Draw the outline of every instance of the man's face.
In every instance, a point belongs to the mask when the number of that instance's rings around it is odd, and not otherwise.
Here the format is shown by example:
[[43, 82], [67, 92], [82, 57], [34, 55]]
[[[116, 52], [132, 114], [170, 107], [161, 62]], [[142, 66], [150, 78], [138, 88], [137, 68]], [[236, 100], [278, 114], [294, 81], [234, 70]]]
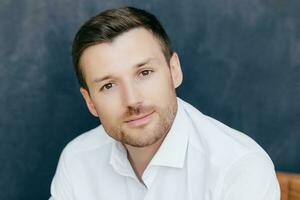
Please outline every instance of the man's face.
[[175, 52], [168, 63], [164, 56], [159, 42], [152, 33], [143, 28], [135, 28], [116, 37], [113, 42], [97, 44], [87, 48], [83, 53], [80, 60], [80, 64], [87, 84], [89, 89], [89, 94], [85, 89], [81, 88], [81, 92], [86, 102], [91, 113], [100, 119], [104, 128], [109, 135], [115, 139], [125, 144], [137, 147], [143, 147], [148, 146], [163, 138], [169, 130], [175, 117], [177, 109], [177, 104], [175, 88], [181, 84], [182, 76], [180, 65], [177, 55]]

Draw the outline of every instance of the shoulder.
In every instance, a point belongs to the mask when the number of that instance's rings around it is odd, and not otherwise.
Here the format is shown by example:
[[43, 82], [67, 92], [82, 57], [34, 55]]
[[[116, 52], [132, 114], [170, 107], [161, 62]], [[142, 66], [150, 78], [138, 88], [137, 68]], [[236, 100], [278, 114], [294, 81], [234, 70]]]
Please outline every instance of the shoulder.
[[[213, 151], [215, 159], [215, 163], [219, 163], [223, 167], [228, 163], [228, 167], [237, 163], [240, 163], [247, 159], [248, 164], [250, 160], [252, 164], [261, 166], [266, 165], [274, 167], [270, 158], [263, 148], [258, 144], [250, 137], [247, 135], [224, 124], [210, 117], [205, 116], [207, 123], [211, 123], [216, 130], [215, 135], [213, 134], [211, 135], [216, 137], [208, 137], [210, 141], [208, 142], [211, 145], [210, 148], [216, 149]], [[210, 140], [216, 140], [214, 143]]]
[[254, 199], [261, 200], [267, 199], [274, 200], [278, 200], [280, 197], [280, 190], [273, 164], [271, 160], [261, 154], [258, 153], [246, 154], [243, 158], [238, 160], [230, 166], [226, 168], [222, 174], [218, 179], [215, 189], [215, 193], [220, 196], [218, 198], [224, 197], [224, 199], [232, 200], [245, 199], [250, 200]]
[[[262, 158], [268, 162], [272, 162], [269, 157], [267, 153], [251, 138], [245, 134], [230, 127], [217, 120], [203, 114], [195, 108], [189, 104], [185, 102], [183, 102], [186, 113], [192, 126], [192, 130], [190, 134], [190, 138], [189, 143], [196, 151], [201, 151], [203, 155], [205, 155], [211, 164], [218, 168], [224, 169], [245, 158], [249, 156], [249, 159], [253, 158], [253, 155], [258, 156], [260, 161]], [[257, 162], [255, 159], [253, 161]]]
[[62, 152], [61, 157], [68, 158], [66, 157], [78, 156], [86, 154], [88, 154], [92, 151], [97, 151], [101, 150], [108, 149], [110, 148], [113, 141], [113, 139], [107, 135], [102, 125], [99, 126], [84, 133], [83, 133], [75, 138], [66, 145]]
[[183, 106], [191, 128], [189, 132], [189, 147], [191, 155], [190, 157], [199, 169], [199, 164], [204, 163], [206, 171], [206, 177], [208, 178], [209, 186], [214, 192], [216, 199], [222, 198], [227, 200], [244, 199], [271, 199], [278, 200], [280, 191], [273, 163], [268, 154], [255, 141], [245, 134], [230, 127], [217, 120], [205, 115], [189, 104], [182, 101]]
[[108, 159], [110, 150], [113, 142], [113, 139], [108, 136], [101, 125], [80, 135], [67, 144], [63, 150], [60, 156], [56, 171], [51, 185], [51, 194], [53, 198], [68, 199], [73, 199], [72, 195], [74, 187], [78, 186], [81, 181], [86, 181], [89, 176], [93, 176], [96, 174], [95, 171], [103, 172], [103, 169], [106, 169], [106, 162], [103, 162]]

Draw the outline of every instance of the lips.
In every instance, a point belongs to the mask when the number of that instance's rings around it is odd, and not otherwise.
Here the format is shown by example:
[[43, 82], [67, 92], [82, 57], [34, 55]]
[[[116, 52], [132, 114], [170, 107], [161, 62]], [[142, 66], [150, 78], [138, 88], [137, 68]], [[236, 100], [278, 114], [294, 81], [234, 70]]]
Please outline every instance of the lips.
[[154, 112], [151, 112], [151, 113], [135, 116], [131, 118], [130, 119], [125, 121], [129, 126], [135, 127], [144, 125], [150, 122], [151, 119]]

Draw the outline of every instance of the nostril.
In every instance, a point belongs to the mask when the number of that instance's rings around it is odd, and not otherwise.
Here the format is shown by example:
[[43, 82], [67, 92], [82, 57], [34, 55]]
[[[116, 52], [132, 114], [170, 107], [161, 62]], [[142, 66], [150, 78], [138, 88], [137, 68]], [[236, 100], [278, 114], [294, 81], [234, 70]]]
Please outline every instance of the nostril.
[[128, 106], [128, 111], [130, 115], [139, 115], [141, 111], [140, 107], [141, 109], [141, 104], [136, 105], [138, 106]]

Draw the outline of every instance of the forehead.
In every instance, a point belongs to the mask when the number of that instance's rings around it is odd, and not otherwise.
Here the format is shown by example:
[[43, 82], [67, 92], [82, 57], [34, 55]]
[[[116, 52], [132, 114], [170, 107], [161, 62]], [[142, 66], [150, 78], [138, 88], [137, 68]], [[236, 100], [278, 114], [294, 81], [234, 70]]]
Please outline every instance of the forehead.
[[119, 69], [133, 66], [137, 63], [150, 57], [159, 60], [164, 60], [164, 57], [161, 46], [158, 40], [153, 34], [144, 28], [136, 28], [124, 33], [117, 37], [111, 42], [97, 44], [89, 47], [85, 49], [80, 59], [80, 65], [84, 75], [86, 79], [97, 72], [101, 72], [105, 73], [108, 71], [121, 70]]

